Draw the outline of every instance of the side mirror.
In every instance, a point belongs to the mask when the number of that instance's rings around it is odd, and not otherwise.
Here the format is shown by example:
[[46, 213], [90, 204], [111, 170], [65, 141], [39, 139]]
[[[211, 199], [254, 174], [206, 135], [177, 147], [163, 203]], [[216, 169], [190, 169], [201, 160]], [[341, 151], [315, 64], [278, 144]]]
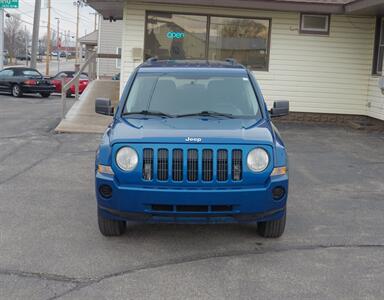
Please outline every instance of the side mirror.
[[289, 111], [289, 101], [275, 101], [273, 105], [273, 107], [270, 111], [270, 115], [272, 118], [277, 117], [285, 116], [288, 115]]
[[112, 107], [112, 104], [110, 99], [106, 98], [97, 98], [95, 102], [95, 111], [98, 115], [99, 114], [110, 116], [113, 116], [114, 114], [114, 107]]

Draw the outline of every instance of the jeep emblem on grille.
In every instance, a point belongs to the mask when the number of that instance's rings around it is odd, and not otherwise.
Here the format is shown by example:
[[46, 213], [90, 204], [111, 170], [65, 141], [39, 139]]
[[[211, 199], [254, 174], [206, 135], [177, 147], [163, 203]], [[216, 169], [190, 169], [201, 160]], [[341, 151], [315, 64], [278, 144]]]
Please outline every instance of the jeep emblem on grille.
[[196, 138], [188, 137], [184, 140], [187, 142], [195, 142], [199, 143], [203, 140], [200, 138]]

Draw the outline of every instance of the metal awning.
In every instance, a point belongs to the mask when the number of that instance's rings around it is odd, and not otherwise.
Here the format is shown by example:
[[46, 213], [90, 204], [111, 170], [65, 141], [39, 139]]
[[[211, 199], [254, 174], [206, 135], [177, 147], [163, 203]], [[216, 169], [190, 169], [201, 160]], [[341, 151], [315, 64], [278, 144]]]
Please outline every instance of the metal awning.
[[[384, 14], [384, 0], [136, 0], [135, 3], [160, 4], [185, 5], [219, 7], [255, 9], [278, 11], [294, 11], [333, 14], [348, 14], [371, 15], [379, 15]], [[88, 4], [102, 15], [104, 19], [119, 20], [123, 19], [124, 4], [125, 0], [87, 0]]]
[[87, 4], [90, 6], [102, 15], [105, 19], [118, 20], [122, 20], [123, 18], [124, 5], [125, 1], [123, 0], [87, 0]]

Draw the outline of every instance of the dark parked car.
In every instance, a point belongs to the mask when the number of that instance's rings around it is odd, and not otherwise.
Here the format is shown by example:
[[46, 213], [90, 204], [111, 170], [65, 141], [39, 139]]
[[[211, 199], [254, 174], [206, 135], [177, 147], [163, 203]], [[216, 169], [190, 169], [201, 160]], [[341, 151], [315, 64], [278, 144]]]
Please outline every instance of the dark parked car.
[[49, 79], [45, 79], [44, 76], [35, 69], [30, 68], [14, 67], [9, 67], [11, 68], [6, 68], [0, 71], [0, 91], [7, 92], [11, 93], [14, 97], [21, 97], [25, 93], [39, 93], [43, 98], [49, 97], [51, 93], [55, 92], [55, 87]]

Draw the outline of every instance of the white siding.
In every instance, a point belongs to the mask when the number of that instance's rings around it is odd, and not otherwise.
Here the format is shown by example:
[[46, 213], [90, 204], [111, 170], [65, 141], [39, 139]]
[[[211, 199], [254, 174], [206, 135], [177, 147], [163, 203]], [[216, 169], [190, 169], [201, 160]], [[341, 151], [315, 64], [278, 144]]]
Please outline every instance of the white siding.
[[[117, 48], [121, 48], [122, 41], [123, 25], [123, 21], [110, 22], [109, 20], [104, 20], [100, 19], [99, 26], [99, 42], [98, 53], [111, 54], [116, 54]], [[120, 72], [120, 69], [116, 67], [116, 59], [99, 59], [98, 68], [98, 73], [99, 77], [109, 77], [114, 75]]]
[[379, 77], [371, 77], [370, 82], [369, 80], [368, 101], [368, 116], [379, 119], [384, 120], [384, 96], [378, 86], [378, 81]]
[[181, 6], [153, 5], [132, 4], [127, 1], [124, 16], [123, 54], [121, 87], [123, 86], [133, 69], [141, 61], [132, 61], [131, 48], [144, 48], [145, 10], [163, 10], [167, 11], [256, 17], [268, 17], [272, 19], [272, 27], [269, 72], [254, 71], [269, 106], [274, 100], [285, 99], [290, 101], [292, 111], [352, 114], [367, 115], [367, 106], [368, 84], [370, 79], [374, 34], [375, 18], [371, 17], [331, 16], [330, 36], [302, 35], [298, 33], [299, 13], [291, 12], [275, 12], [251, 10], [238, 10], [234, 9]]

